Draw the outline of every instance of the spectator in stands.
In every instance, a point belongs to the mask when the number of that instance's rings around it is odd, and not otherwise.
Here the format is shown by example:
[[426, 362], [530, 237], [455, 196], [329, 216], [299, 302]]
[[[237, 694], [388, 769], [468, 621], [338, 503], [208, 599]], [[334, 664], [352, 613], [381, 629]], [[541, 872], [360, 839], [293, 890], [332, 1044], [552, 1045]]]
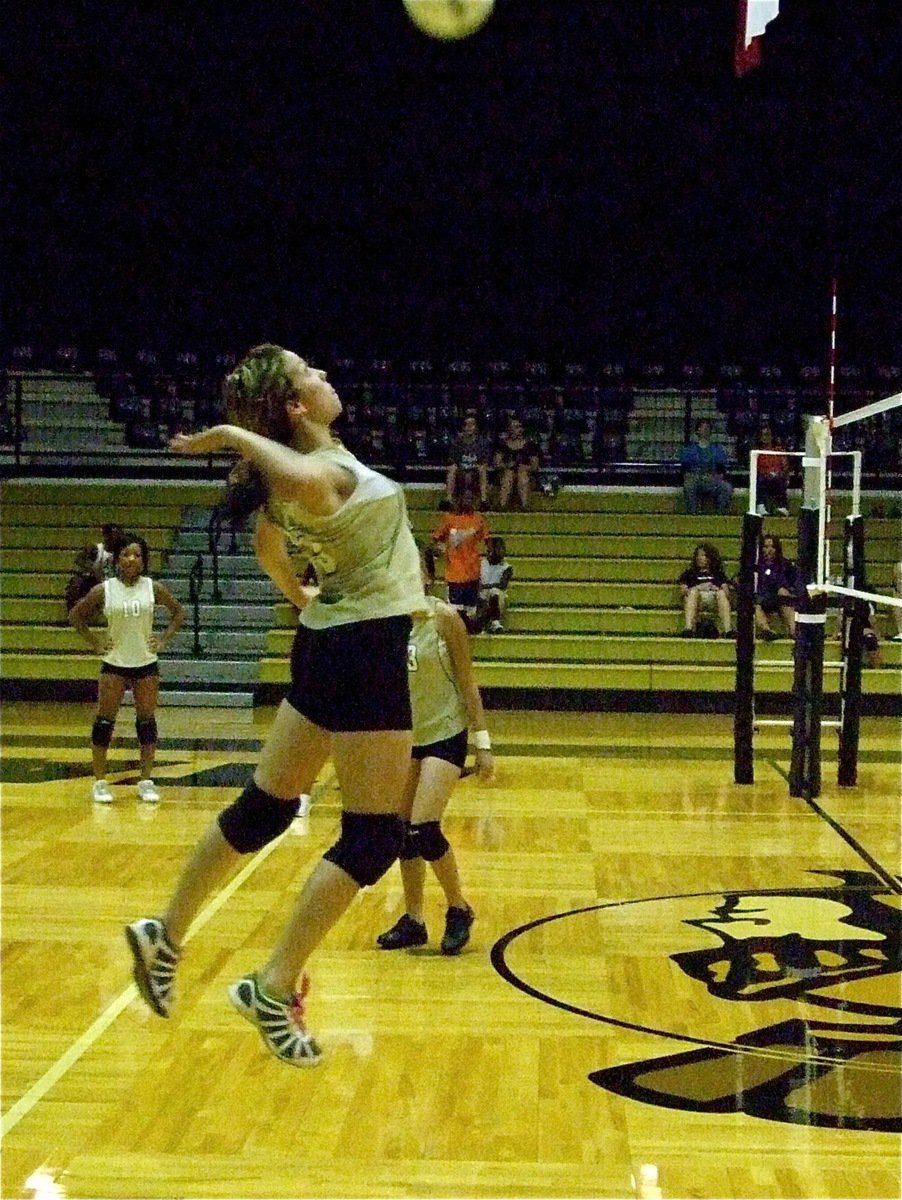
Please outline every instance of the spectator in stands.
[[490, 535], [488, 527], [482, 515], [475, 511], [475, 495], [465, 486], [453, 502], [452, 511], [444, 514], [432, 534], [433, 547], [445, 556], [444, 578], [447, 585], [447, 600], [462, 616], [469, 631], [474, 633], [480, 580], [480, 558], [484, 543]]
[[[101, 527], [101, 540], [93, 545], [86, 546], [82, 553], [86, 556], [86, 561], [90, 561], [98, 582], [106, 578], [112, 578], [117, 572], [118, 555], [124, 543], [124, 533], [122, 527], [116, 523], [104, 523]], [[93, 560], [89, 558], [93, 552]]]
[[427, 546], [421, 556], [428, 608], [425, 619], [414, 622], [408, 649], [408, 664], [413, 723], [412, 757], [400, 813], [405, 822], [405, 837], [399, 858], [406, 909], [397, 922], [375, 940], [381, 949], [394, 950], [424, 945], [429, 939], [423, 915], [424, 887], [427, 861], [444, 892], [447, 908], [441, 953], [456, 956], [468, 942], [475, 914], [463, 894], [454, 852], [441, 828], [442, 818], [465, 763], [469, 726], [476, 749], [476, 770], [481, 781], [491, 780], [494, 765], [481, 697], [474, 675], [466, 629], [458, 614], [448, 605], [428, 594], [434, 582], [434, 559]]
[[[757, 497], [757, 514], [763, 516], [774, 513], [781, 516], [788, 516], [788, 503], [787, 492], [789, 481], [789, 458], [784, 454], [768, 454], [758, 458], [756, 487]], [[775, 438], [769, 423], [763, 423], [759, 429], [758, 448], [762, 450], [775, 451], [784, 449], [782, 443]]]
[[[716, 611], [720, 620], [724, 637], [733, 637], [728, 585], [720, 554], [711, 543], [699, 543], [694, 550], [690, 564], [678, 579], [683, 604], [684, 622], [683, 637], [704, 636], [719, 636], [711, 615]], [[705, 625], [696, 626], [700, 614], [704, 614]]]
[[711, 424], [706, 418], [696, 422], [694, 439], [682, 450], [681, 461], [684, 471], [684, 491], [687, 514], [698, 514], [701, 500], [706, 496], [712, 499], [717, 513], [729, 513], [732, 496], [732, 486], [726, 476], [728, 465], [727, 457], [722, 447], [711, 442]]
[[466, 488], [479, 498], [479, 506], [484, 509], [488, 503], [488, 472], [491, 455], [491, 445], [488, 438], [479, 433], [476, 414], [468, 413], [463, 420], [461, 431], [451, 447], [451, 458], [447, 469], [446, 484], [447, 499], [452, 502], [462, 487]]
[[[156, 709], [159, 685], [158, 654], [183, 624], [185, 613], [183, 606], [164, 585], [147, 575], [149, 555], [145, 539], [133, 533], [124, 533], [116, 561], [116, 575], [97, 584], [71, 609], [70, 622], [82, 638], [102, 657], [96, 717], [92, 729], [93, 801], [109, 804], [114, 798], [106, 780], [107, 755], [116, 719], [125, 691], [130, 687], [134, 695], [136, 729], [140, 750], [141, 776], [137, 787], [139, 800], [156, 803], [160, 797], [151, 777], [157, 742]], [[159, 603], [171, 614], [167, 628], [160, 635], [153, 632], [154, 609]], [[89, 627], [103, 614], [108, 628], [101, 633]]]
[[507, 430], [500, 437], [495, 456], [495, 465], [498, 471], [499, 489], [499, 508], [504, 511], [509, 508], [515, 489], [522, 510], [527, 511], [539, 468], [539, 458], [536, 444], [525, 436], [522, 422], [516, 417], [510, 417]]
[[104, 579], [112, 577], [115, 573], [117, 556], [122, 544], [123, 531], [119, 525], [114, 523], [106, 523], [101, 528], [102, 537], [99, 542], [85, 545], [75, 556], [74, 571], [67, 582], [64, 594], [67, 614], [80, 599], [87, 595], [93, 587]]
[[[894, 566], [893, 573], [893, 595], [897, 600], [902, 600], [902, 561], [898, 561]], [[896, 632], [890, 639], [891, 641], [898, 642], [902, 641], [902, 608], [894, 606], [891, 611], [892, 611]]]
[[793, 600], [798, 574], [795, 564], [784, 556], [781, 539], [777, 536], [767, 534], [760, 541], [755, 599], [755, 625], [758, 635], [762, 640], [771, 641], [780, 636], [771, 628], [770, 617], [777, 615], [782, 619], [788, 636], [794, 638], [795, 613]]
[[494, 536], [487, 539], [484, 554], [481, 559], [478, 604], [476, 620], [477, 631], [487, 630], [493, 633], [503, 632], [507, 601], [507, 590], [514, 570], [506, 560], [506, 548], [503, 538]]

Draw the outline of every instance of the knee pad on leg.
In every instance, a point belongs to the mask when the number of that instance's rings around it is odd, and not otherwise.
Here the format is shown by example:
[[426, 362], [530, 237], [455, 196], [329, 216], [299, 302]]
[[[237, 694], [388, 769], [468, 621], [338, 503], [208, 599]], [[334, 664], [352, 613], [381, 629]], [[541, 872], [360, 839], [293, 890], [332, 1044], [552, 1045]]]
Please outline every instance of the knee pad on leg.
[[156, 744], [158, 737], [158, 727], [154, 716], [149, 717], [136, 717], [135, 725], [138, 743], [142, 746]]
[[387, 872], [399, 855], [404, 837], [404, 824], [400, 818], [392, 814], [344, 813], [342, 817], [341, 836], [323, 857], [338, 866], [361, 887], [372, 885]]
[[449, 843], [442, 832], [439, 821], [431, 821], [411, 825], [410, 829], [409, 840], [416, 849], [416, 855], [429, 862], [434, 862], [441, 858], [449, 848]]
[[403, 821], [403, 838], [399, 856], [400, 860], [405, 861], [409, 861], [419, 857], [419, 853], [410, 836], [411, 826], [409, 822]]
[[111, 742], [115, 723], [113, 719], [98, 716], [95, 719], [92, 728], [92, 744], [101, 747], [108, 748]]
[[228, 843], [239, 853], [250, 853], [258, 851], [286, 831], [297, 814], [299, 806], [299, 799], [282, 800], [260, 789], [252, 779], [237, 799], [219, 814], [218, 821], [220, 830]]

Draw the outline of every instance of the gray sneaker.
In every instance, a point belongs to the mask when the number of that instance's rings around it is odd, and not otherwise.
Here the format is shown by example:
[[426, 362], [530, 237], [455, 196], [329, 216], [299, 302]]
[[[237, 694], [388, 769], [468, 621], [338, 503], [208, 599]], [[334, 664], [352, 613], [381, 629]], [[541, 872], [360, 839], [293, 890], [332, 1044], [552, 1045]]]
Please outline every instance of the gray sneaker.
[[263, 993], [254, 974], [243, 977], [228, 988], [229, 997], [236, 1010], [256, 1027], [268, 1049], [278, 1058], [291, 1065], [299, 1067], [313, 1066], [320, 1062], [322, 1053], [316, 1041], [307, 1031], [304, 1019], [304, 1001], [309, 989], [310, 979], [305, 973], [302, 978], [300, 991], [284, 1002]]
[[173, 998], [173, 989], [175, 969], [179, 959], [179, 954], [169, 941], [163, 921], [158, 918], [141, 918], [125, 927], [125, 935], [134, 960], [133, 976], [141, 996], [154, 1012], [163, 1017], [169, 1016]]

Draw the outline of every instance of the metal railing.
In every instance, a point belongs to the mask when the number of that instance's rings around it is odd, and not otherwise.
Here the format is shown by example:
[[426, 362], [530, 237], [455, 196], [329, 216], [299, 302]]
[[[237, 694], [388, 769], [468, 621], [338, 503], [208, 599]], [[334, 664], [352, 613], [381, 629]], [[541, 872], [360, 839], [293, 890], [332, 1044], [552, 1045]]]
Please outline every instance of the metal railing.
[[206, 653], [200, 641], [200, 600], [204, 577], [203, 554], [197, 553], [189, 574], [189, 598], [192, 605], [193, 615], [193, 634], [194, 638], [192, 654], [196, 657], [201, 657]]

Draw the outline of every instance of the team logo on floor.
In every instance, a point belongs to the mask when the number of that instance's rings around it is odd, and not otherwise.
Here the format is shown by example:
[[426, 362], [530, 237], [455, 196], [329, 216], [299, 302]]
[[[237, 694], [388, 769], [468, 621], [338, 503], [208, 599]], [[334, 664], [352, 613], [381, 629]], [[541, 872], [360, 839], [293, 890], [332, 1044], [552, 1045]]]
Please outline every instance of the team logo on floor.
[[[595, 906], [540, 919], [507, 934], [493, 947], [492, 960], [499, 973], [520, 989], [548, 1003], [611, 1026], [654, 1033], [694, 1048], [623, 1065], [603, 1066], [588, 1076], [599, 1087], [645, 1103], [699, 1112], [738, 1113], [790, 1123], [875, 1131], [902, 1131], [902, 1011], [899, 1006], [902, 957], [902, 910], [899, 893], [868, 871], [811, 872], [842, 881], [837, 885], [653, 898]], [[615, 1033], [610, 1058], [619, 1057]]]

